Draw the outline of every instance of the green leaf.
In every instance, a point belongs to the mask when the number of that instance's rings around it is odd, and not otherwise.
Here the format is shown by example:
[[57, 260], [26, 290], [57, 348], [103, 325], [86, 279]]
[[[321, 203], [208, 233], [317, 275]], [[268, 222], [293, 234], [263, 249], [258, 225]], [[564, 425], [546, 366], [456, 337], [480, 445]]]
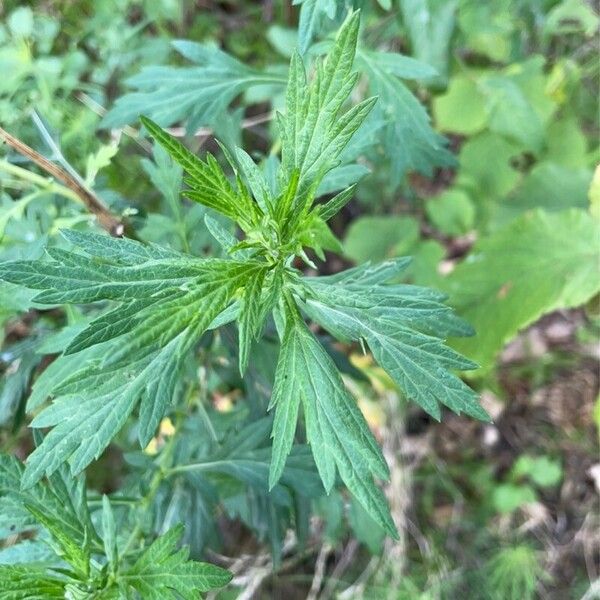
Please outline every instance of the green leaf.
[[5, 368], [0, 386], [0, 426], [6, 426], [17, 412], [23, 400], [26, 396], [31, 379], [34, 372], [40, 361], [40, 357], [33, 352], [29, 341], [30, 350], [12, 352], [8, 348], [3, 351]]
[[597, 30], [599, 21], [599, 17], [592, 7], [582, 0], [564, 0], [552, 8], [547, 15], [543, 29], [545, 35], [561, 35], [582, 32], [589, 37], [593, 36]]
[[482, 83], [484, 93], [488, 95], [489, 127], [491, 131], [502, 135], [521, 144], [527, 149], [537, 154], [542, 148], [544, 132], [543, 123], [523, 92], [516, 83], [507, 77], [497, 76], [485, 77]]
[[336, 215], [352, 198], [354, 194], [356, 186], [354, 185], [339, 193], [323, 205], [319, 206], [318, 213], [321, 218], [326, 221]]
[[116, 539], [117, 535], [115, 522], [110, 501], [106, 495], [103, 495], [102, 500], [102, 536], [105, 554], [113, 574], [117, 572], [118, 564], [118, 552]]
[[516, 485], [507, 483], [499, 485], [494, 488], [492, 498], [495, 509], [501, 513], [511, 513], [524, 505], [536, 502], [537, 498], [535, 491], [530, 485]]
[[512, 41], [511, 36], [520, 23], [515, 17], [512, 0], [497, 0], [493, 3], [469, 2], [461, 2], [460, 10], [458, 14], [458, 24], [469, 48], [477, 53], [482, 54], [497, 62], [503, 62], [509, 60]]
[[239, 365], [240, 373], [243, 375], [247, 367], [252, 341], [258, 338], [266, 315], [262, 309], [263, 284], [266, 276], [266, 270], [261, 270], [251, 279], [245, 287], [240, 312], [238, 317], [239, 325]]
[[293, 5], [301, 4], [298, 28], [298, 37], [299, 51], [302, 55], [307, 51], [315, 35], [320, 29], [323, 21], [326, 16], [331, 21], [336, 15], [336, 0], [294, 0]]
[[553, 121], [547, 128], [545, 141], [547, 146], [547, 151], [543, 157], [552, 163], [568, 168], [576, 169], [588, 166], [589, 161], [587, 154], [587, 139], [581, 128], [580, 123], [574, 117]]
[[189, 552], [186, 548], [176, 549], [183, 532], [183, 526], [177, 526], [158, 538], [142, 553], [133, 566], [119, 575], [118, 580], [119, 585], [127, 590], [135, 590], [143, 598], [149, 600], [175, 600], [180, 597], [186, 600], [196, 600], [199, 593], [207, 592], [225, 586], [233, 576], [225, 570], [213, 565], [189, 560]]
[[580, 306], [600, 291], [598, 244], [600, 237], [600, 225], [585, 211], [573, 209], [568, 211], [548, 213], [538, 210], [526, 214], [502, 229], [477, 243], [469, 255], [449, 276], [445, 286], [458, 313], [471, 323], [478, 333], [473, 338], [452, 342], [455, 348], [487, 367], [491, 367], [496, 353], [523, 328], [539, 319], [543, 314], [559, 309]]
[[439, 420], [441, 416], [440, 403], [459, 413], [464, 413], [482, 420], [489, 420], [487, 413], [479, 406], [477, 394], [452, 373], [449, 369], [472, 370], [477, 366], [445, 345], [443, 337], [469, 335], [471, 331], [467, 324], [457, 317], [450, 308], [442, 303], [443, 296], [429, 289], [405, 284], [387, 285], [366, 284], [350, 280], [340, 284], [318, 278], [307, 278], [302, 281], [307, 288], [304, 307], [308, 315], [340, 340], [365, 340], [375, 359], [388, 373], [407, 397], [417, 402], [427, 412]]
[[450, 41], [455, 27], [455, 14], [458, 4], [457, 0], [400, 0], [399, 4], [403, 21], [408, 31], [412, 53], [418, 60], [432, 66], [438, 73], [442, 82], [447, 78], [448, 62], [450, 54]]
[[[178, 254], [165, 259], [160, 251], [129, 240], [116, 240], [106, 237], [67, 234], [68, 239], [79, 243], [90, 256], [55, 250], [49, 251], [55, 260], [51, 262], [24, 261], [0, 265], [0, 277], [45, 291], [37, 296], [41, 302], [87, 302], [112, 299], [121, 302], [121, 306], [99, 317], [75, 337], [53, 371], [53, 384], [59, 375], [66, 376], [52, 391], [55, 396], [54, 403], [36, 416], [31, 425], [36, 428], [54, 427], [41, 444], [29, 457], [23, 484], [28, 487], [69, 459], [73, 473], [78, 473], [103, 451], [128, 418], [137, 403], [141, 401], [139, 435], [142, 446], [147, 444], [175, 393], [180, 369], [187, 353], [218, 315], [232, 302], [237, 291], [263, 267], [259, 263], [193, 258]], [[92, 357], [88, 355], [73, 373], [62, 368], [59, 362], [66, 359], [71, 367], [74, 363], [68, 356], [99, 344], [105, 345]]]
[[397, 533], [382, 493], [372, 480], [373, 475], [386, 480], [389, 475], [383, 456], [354, 400], [349, 394], [331, 358], [318, 342], [302, 320], [296, 309], [290, 306], [286, 313], [287, 323], [277, 368], [271, 404], [275, 409], [275, 419], [273, 427], [273, 455], [269, 480], [271, 488], [278, 480], [293, 442], [299, 403], [302, 403], [306, 427], [306, 432], [320, 476], [327, 491], [331, 490], [335, 482], [335, 474], [337, 470], [345, 484], [367, 511], [391, 536], [396, 537]]
[[0, 599], [5, 600], [50, 600], [55, 599], [60, 600], [64, 599], [66, 581], [61, 578], [47, 574], [45, 570], [30, 566], [16, 566], [0, 565]]
[[457, 189], [448, 189], [437, 196], [428, 199], [425, 205], [425, 210], [428, 218], [435, 227], [444, 234], [451, 236], [459, 236], [467, 233], [474, 227], [475, 213], [475, 208], [472, 201], [466, 193]]
[[[472, 197], [485, 197], [500, 198], [506, 195], [515, 187], [519, 180], [519, 174], [511, 163], [512, 159], [520, 154], [519, 147], [502, 137], [488, 131], [484, 131], [468, 140], [461, 148], [459, 159], [460, 165], [457, 180], [458, 185], [467, 189], [475, 188]], [[490, 169], [492, 163], [494, 168]]]
[[140, 120], [153, 137], [186, 172], [188, 176], [185, 180], [191, 189], [184, 191], [185, 196], [203, 205], [213, 209], [230, 218], [239, 222], [247, 230], [258, 221], [260, 212], [239, 180], [240, 187], [236, 190], [228, 180], [216, 160], [211, 154], [207, 154], [205, 162], [192, 153], [180, 142], [147, 117], [141, 116]]
[[385, 533], [382, 529], [370, 516], [361, 505], [353, 499], [348, 514], [348, 519], [354, 535], [358, 541], [364, 544], [368, 549], [371, 554], [380, 554], [382, 550], [385, 539]]
[[488, 115], [485, 95], [480, 90], [473, 76], [464, 75], [452, 78], [445, 94], [436, 97], [433, 101], [433, 113], [436, 124], [441, 131], [450, 132], [466, 135], [472, 135], [484, 129], [488, 121]]
[[127, 81], [128, 85], [137, 90], [120, 97], [102, 121], [102, 126], [109, 128], [118, 127], [135, 122], [142, 113], [147, 114], [162, 126], [168, 126], [181, 121], [185, 121], [188, 133], [194, 132], [198, 127], [213, 124], [219, 116], [223, 114], [234, 99], [244, 91], [256, 85], [284, 83], [280, 76], [249, 68], [211, 44], [199, 44], [188, 41], [179, 40], [172, 43], [178, 53], [195, 64], [195, 66], [178, 67], [168, 66], [147, 66]]
[[269, 214], [271, 205], [271, 196], [267, 182], [265, 177], [253, 160], [242, 148], [236, 148], [236, 157], [252, 193], [264, 214]]
[[386, 54], [361, 49], [357, 57], [357, 62], [369, 79], [369, 91], [379, 98], [376, 110], [385, 122], [383, 140], [386, 158], [390, 161], [390, 171], [393, 185], [398, 185], [408, 171], [417, 171], [426, 175], [431, 175], [434, 166], [454, 164], [454, 158], [447, 149], [445, 139], [431, 128], [429, 116], [422, 105], [396, 75]]
[[307, 209], [313, 200], [312, 196], [325, 174], [335, 167], [338, 156], [369, 113], [375, 101], [373, 97], [362, 101], [344, 113], [340, 113], [356, 82], [357, 76], [351, 72], [356, 50], [360, 14], [356, 12], [349, 16], [338, 33], [335, 43], [324, 61], [317, 63], [314, 79], [308, 84], [303, 60], [297, 53], [292, 57], [286, 94], [285, 116], [277, 115], [282, 139], [281, 188], [286, 187], [297, 171], [299, 179], [298, 187], [292, 209], [297, 212]]
[[344, 243], [345, 254], [357, 263], [368, 261], [378, 262], [397, 255], [399, 253], [409, 252], [419, 238], [419, 229], [417, 221], [412, 217], [386, 216], [365, 216], [354, 220], [348, 229]]
[[561, 480], [563, 476], [563, 472], [560, 461], [551, 459], [547, 456], [534, 457], [526, 454], [519, 456], [511, 471], [511, 476], [518, 479], [527, 475], [533, 483], [540, 487], [549, 487], [557, 485]]
[[359, 57], [375, 62], [382, 71], [402, 79], [421, 80], [429, 79], [437, 75], [437, 71], [429, 65], [425, 63], [405, 55], [397, 53], [365, 50], [361, 48], [359, 52]]
[[90, 542], [99, 540], [90, 520], [82, 481], [72, 481], [63, 473], [54, 475], [47, 484], [38, 483], [26, 490], [23, 489], [24, 469], [16, 458], [0, 454], [0, 497], [4, 512], [12, 518], [11, 531], [16, 532], [25, 531], [32, 528], [34, 522], [43, 526], [52, 536], [52, 546], [57, 554], [70, 564], [83, 578], [89, 574]]
[[538, 162], [530, 171], [508, 197], [498, 201], [496, 211], [492, 223], [495, 228], [508, 223], [528, 210], [539, 208], [549, 212], [561, 211], [571, 208], [578, 208], [585, 209], [588, 205], [587, 193], [592, 179], [592, 172], [587, 169], [573, 169], [547, 162]]
[[51, 534], [55, 543], [55, 550], [60, 557], [70, 564], [78, 575], [84, 578], [89, 577], [90, 563], [90, 547], [87, 539], [84, 539], [84, 544], [80, 546], [80, 543], [75, 539], [70, 537], [61, 527], [61, 522], [51, 517], [43, 510], [32, 504], [26, 504], [26, 508], [41, 525]]

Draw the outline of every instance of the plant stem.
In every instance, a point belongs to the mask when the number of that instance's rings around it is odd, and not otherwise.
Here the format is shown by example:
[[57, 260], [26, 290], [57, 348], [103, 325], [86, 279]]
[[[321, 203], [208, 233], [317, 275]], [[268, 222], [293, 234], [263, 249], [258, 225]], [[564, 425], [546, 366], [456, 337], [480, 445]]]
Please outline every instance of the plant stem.
[[[148, 491], [140, 501], [140, 508], [143, 512], [148, 509], [160, 487], [161, 483], [169, 476], [172, 470], [167, 468], [167, 465], [171, 460], [178, 434], [187, 415], [185, 410], [177, 414], [174, 426], [174, 431], [167, 441], [158, 459], [157, 464], [158, 468], [151, 479]], [[139, 518], [129, 537], [123, 549], [122, 555], [126, 554], [132, 550], [133, 545], [142, 532], [142, 526]], [[187, 408], [191, 404], [193, 396], [193, 386], [190, 385], [187, 392], [185, 405]]]
[[29, 146], [0, 127], [0, 138], [15, 150], [32, 161], [78, 196], [88, 210], [96, 216], [98, 223], [112, 235], [116, 237], [122, 237], [124, 233], [124, 226], [118, 218], [114, 216], [99, 198], [88, 188], [72, 175], [50, 161]]
[[20, 167], [0, 158], [0, 170], [5, 172], [42, 189], [50, 193], [55, 193], [71, 200], [82, 203], [81, 198], [70, 189], [54, 181]]

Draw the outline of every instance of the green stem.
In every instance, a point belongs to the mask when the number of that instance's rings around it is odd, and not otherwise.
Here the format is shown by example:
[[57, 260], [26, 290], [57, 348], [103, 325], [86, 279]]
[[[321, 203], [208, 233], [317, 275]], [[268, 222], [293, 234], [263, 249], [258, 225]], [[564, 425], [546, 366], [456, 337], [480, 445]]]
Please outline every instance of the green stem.
[[[157, 493], [163, 480], [167, 477], [170, 471], [166, 466], [171, 460], [178, 434], [187, 415], [187, 411], [183, 411], [177, 415], [174, 425], [175, 430], [166, 443], [158, 459], [157, 464], [158, 468], [151, 479], [148, 491], [140, 501], [140, 508], [144, 511], [148, 509]], [[125, 545], [122, 555], [124, 555], [131, 551], [135, 542], [142, 532], [142, 526], [139, 518]], [[189, 386], [185, 406], [190, 406], [193, 396], [193, 386]]]
[[209, 461], [207, 462], [197, 463], [193, 463], [182, 465], [178, 465], [166, 470], [165, 473], [167, 477], [183, 472], [209, 470], [222, 465], [225, 464], [224, 461]]
[[5, 172], [42, 189], [49, 193], [54, 193], [82, 204], [81, 198], [70, 189], [49, 179], [6, 161], [0, 158], [0, 170]]

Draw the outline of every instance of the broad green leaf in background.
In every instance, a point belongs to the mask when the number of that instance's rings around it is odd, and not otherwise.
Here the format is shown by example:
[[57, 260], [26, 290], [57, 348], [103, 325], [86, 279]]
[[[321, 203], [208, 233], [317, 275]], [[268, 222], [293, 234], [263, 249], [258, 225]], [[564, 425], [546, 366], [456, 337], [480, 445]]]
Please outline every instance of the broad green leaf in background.
[[544, 314], [558, 309], [580, 306], [600, 291], [599, 253], [600, 223], [583, 210], [574, 209], [550, 214], [537, 209], [525, 214], [502, 229], [477, 243], [470, 254], [450, 275], [444, 285], [450, 295], [450, 301], [462, 317], [472, 324], [477, 333], [473, 338], [454, 341], [452, 346], [487, 368], [491, 368], [495, 356], [520, 330], [535, 321]]
[[535, 490], [529, 485], [523, 484], [519, 485], [511, 483], [504, 483], [496, 486], [493, 490], [492, 499], [494, 507], [498, 512], [503, 514], [510, 513], [525, 505], [536, 502], [537, 498]]
[[487, 125], [488, 117], [486, 99], [473, 78], [465, 75], [453, 77], [445, 93], [434, 98], [432, 106], [432, 110], [436, 124], [441, 131], [450, 132], [465, 135], [472, 135], [480, 131]]
[[586, 208], [588, 204], [588, 192], [592, 176], [591, 171], [584, 168], [572, 169], [548, 162], [539, 162], [531, 170], [517, 187], [506, 197], [498, 201], [492, 225], [496, 228], [512, 220], [528, 210], [539, 208], [549, 212], [563, 211], [569, 208]]
[[415, 218], [408, 216], [364, 216], [353, 221], [348, 230], [344, 242], [344, 250], [346, 255], [358, 264], [368, 261], [372, 261], [376, 263], [401, 254], [408, 254], [419, 238], [419, 227]]
[[546, 151], [544, 154], [544, 159], [556, 164], [569, 168], [574, 169], [580, 168], [588, 166], [589, 161], [587, 151], [587, 140], [577, 120], [573, 118], [565, 118], [550, 122], [546, 132]]
[[518, 479], [523, 477], [527, 477], [539, 487], [547, 487], [556, 485], [562, 480], [563, 472], [560, 461], [554, 460], [547, 456], [536, 457], [525, 454], [519, 457], [511, 470], [511, 477]]
[[503, 135], [508, 139], [518, 143], [535, 154], [540, 154], [543, 142], [543, 123], [523, 92], [512, 79], [500, 76], [491, 76], [484, 79], [481, 84], [484, 92], [488, 97], [489, 125], [490, 131]]
[[599, 19], [598, 15], [590, 5], [583, 0], [564, 0], [552, 8], [548, 14], [545, 21], [543, 30], [545, 35], [562, 35], [571, 33], [582, 32], [587, 36], [593, 36], [596, 32], [598, 27]]
[[[511, 159], [520, 153], [518, 147], [500, 135], [485, 131], [469, 139], [462, 147], [459, 156], [460, 167], [457, 177], [457, 183], [471, 193], [471, 197], [477, 202], [478, 207], [482, 207], [490, 197], [495, 198], [501, 198], [510, 192], [516, 185], [520, 178], [519, 174], [512, 164]], [[489, 169], [491, 164], [495, 165], [493, 169]]]
[[463, 191], [456, 189], [449, 189], [439, 195], [429, 198], [425, 205], [425, 210], [428, 218], [435, 227], [441, 232], [450, 236], [460, 236], [465, 234], [473, 228], [475, 217], [475, 209], [473, 203], [468, 195]]
[[[408, 255], [412, 257], [412, 261], [403, 272], [403, 280], [409, 281], [416, 284], [437, 287], [439, 278], [438, 265], [445, 255], [445, 249], [440, 243], [434, 240], [420, 240], [419, 224], [413, 216], [387, 216], [387, 217], [371, 216], [360, 217], [353, 222], [348, 229], [344, 244], [344, 254], [350, 258], [358, 264], [371, 261], [379, 262], [389, 258]], [[430, 202], [436, 202], [433, 198]]]
[[509, 59], [511, 47], [511, 36], [518, 24], [515, 14], [513, 0], [496, 0], [492, 3], [475, 0], [459, 0], [460, 6], [458, 14], [458, 24], [468, 46], [474, 51], [488, 57], [494, 61], [505, 62]]
[[442, 130], [466, 135], [472, 135], [481, 131], [487, 126], [488, 130], [502, 136], [525, 150], [538, 155], [542, 152], [544, 141], [544, 128], [556, 108], [556, 104], [549, 95], [546, 75], [543, 70], [545, 62], [543, 58], [534, 56], [527, 61], [513, 64], [503, 70], [466, 71], [460, 76], [453, 78], [447, 91], [433, 100], [433, 112], [437, 124]]
[[600, 165], [595, 170], [593, 176], [588, 192], [588, 197], [590, 205], [590, 212], [595, 219], [600, 219]]

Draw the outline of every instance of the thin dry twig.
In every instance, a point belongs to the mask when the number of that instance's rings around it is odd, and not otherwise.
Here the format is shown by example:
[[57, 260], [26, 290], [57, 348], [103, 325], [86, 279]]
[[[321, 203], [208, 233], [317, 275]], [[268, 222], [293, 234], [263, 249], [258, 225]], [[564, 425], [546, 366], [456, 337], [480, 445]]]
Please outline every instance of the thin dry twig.
[[329, 557], [332, 551], [332, 547], [326, 543], [320, 549], [316, 562], [315, 571], [310, 590], [307, 596], [307, 600], [317, 600], [320, 591], [322, 586], [328, 557]]
[[335, 589], [342, 577], [342, 576], [351, 565], [359, 548], [359, 542], [355, 539], [350, 539], [343, 551], [340, 559], [337, 563], [329, 576], [320, 600], [328, 600], [333, 597]]
[[29, 159], [76, 194], [91, 213], [95, 215], [100, 225], [114, 237], [123, 237], [125, 229], [123, 223], [114, 215], [94, 193], [64, 170], [47, 159], [29, 146], [0, 127], [0, 138], [17, 152]]

